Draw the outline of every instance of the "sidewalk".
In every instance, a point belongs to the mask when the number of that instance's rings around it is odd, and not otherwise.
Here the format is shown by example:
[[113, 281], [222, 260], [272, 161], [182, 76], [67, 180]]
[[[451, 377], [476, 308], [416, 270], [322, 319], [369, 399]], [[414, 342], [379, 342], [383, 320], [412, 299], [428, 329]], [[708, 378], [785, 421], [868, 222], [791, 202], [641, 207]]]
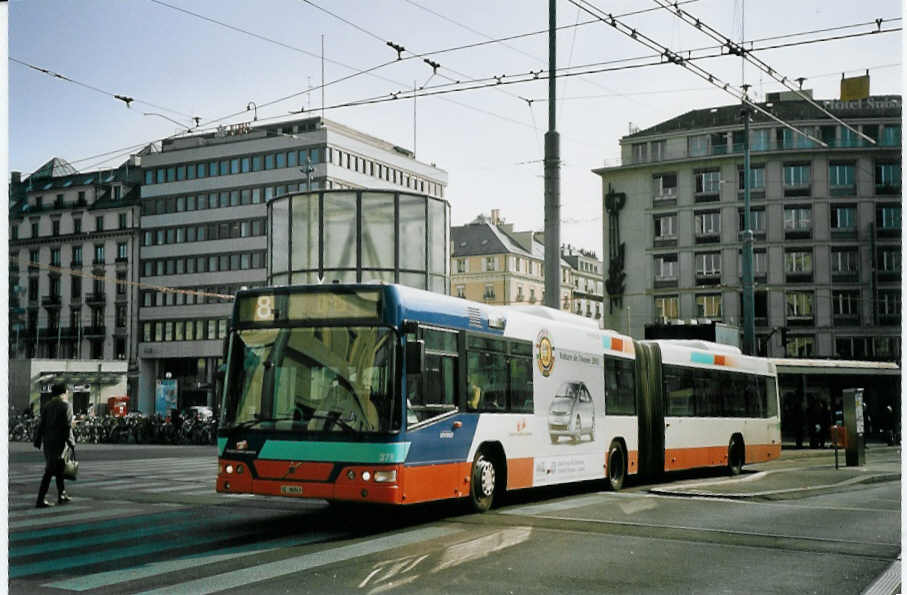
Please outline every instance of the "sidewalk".
[[705, 496], [744, 499], [785, 499], [802, 497], [852, 488], [856, 485], [901, 480], [901, 450], [899, 446], [889, 446], [873, 443], [867, 448], [865, 465], [860, 467], [847, 467], [843, 449], [838, 451], [839, 469], [835, 468], [834, 449], [783, 449], [780, 460], [745, 466], [742, 476], [731, 478], [692, 480], [663, 485], [648, 490], [653, 493], [681, 496]]

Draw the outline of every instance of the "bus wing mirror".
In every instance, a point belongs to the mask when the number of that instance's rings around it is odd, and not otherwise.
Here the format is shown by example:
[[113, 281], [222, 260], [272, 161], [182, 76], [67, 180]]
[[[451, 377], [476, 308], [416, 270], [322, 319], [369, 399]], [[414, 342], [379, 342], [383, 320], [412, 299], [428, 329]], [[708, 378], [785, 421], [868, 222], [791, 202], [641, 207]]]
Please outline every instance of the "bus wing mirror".
[[420, 340], [414, 341], [410, 341], [406, 343], [406, 374], [420, 374], [424, 371], [425, 349], [425, 345], [424, 340]]

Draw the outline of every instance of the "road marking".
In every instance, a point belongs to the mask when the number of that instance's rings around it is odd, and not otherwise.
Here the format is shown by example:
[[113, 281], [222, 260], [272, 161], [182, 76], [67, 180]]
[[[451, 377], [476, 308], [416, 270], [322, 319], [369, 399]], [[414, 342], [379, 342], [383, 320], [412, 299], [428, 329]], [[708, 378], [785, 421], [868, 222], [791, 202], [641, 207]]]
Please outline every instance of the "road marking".
[[502, 514], [517, 515], [532, 515], [567, 510], [598, 503], [605, 501], [600, 495], [596, 494], [597, 495], [582, 497], [574, 499], [542, 504], [521, 506], [511, 509], [498, 511]]
[[172, 560], [144, 564], [140, 566], [121, 570], [103, 572], [41, 585], [45, 587], [78, 591], [84, 591], [150, 577], [229, 560], [250, 555], [259, 555], [280, 549], [337, 539], [349, 534], [336, 532], [280, 539], [221, 549], [202, 554], [194, 554]]
[[198, 579], [144, 592], [140, 595], [152, 595], [186, 593], [202, 595], [268, 580], [307, 570], [433, 539], [460, 532], [462, 529], [446, 527], [430, 527], [384, 537], [375, 538], [359, 543], [264, 564], [244, 569]]
[[54, 572], [127, 558], [161, 552], [169, 550], [201, 546], [210, 543], [215, 543], [226, 538], [238, 536], [231, 527], [217, 531], [211, 532], [203, 536], [182, 536], [177, 540], [169, 540], [145, 543], [133, 546], [119, 547], [113, 550], [107, 550], [78, 554], [71, 556], [51, 559], [18, 566], [11, 564], [9, 568], [9, 578], [19, 578], [24, 576]]
[[170, 519], [197, 513], [193, 510], [187, 509], [183, 511], [176, 511], [170, 510], [166, 512], [155, 513], [138, 516], [123, 517], [99, 522], [93, 522], [89, 524], [73, 525], [58, 527], [47, 529], [13, 533], [9, 535], [10, 543], [34, 539], [58, 536], [81, 531], [114, 528], [123, 528], [131, 525], [148, 523], [160, 519]]
[[[102, 511], [95, 511], [72, 515], [49, 514], [37, 519], [31, 519], [13, 522], [9, 522], [9, 531], [29, 527], [36, 527], [59, 524], [65, 522], [86, 520], [118, 516], [126, 516], [134, 514], [134, 510], [124, 509], [108, 510]], [[42, 509], [54, 512], [54, 508], [49, 509]]]
[[901, 581], [901, 557], [899, 556], [863, 593], [863, 595], [891, 595], [900, 591]]

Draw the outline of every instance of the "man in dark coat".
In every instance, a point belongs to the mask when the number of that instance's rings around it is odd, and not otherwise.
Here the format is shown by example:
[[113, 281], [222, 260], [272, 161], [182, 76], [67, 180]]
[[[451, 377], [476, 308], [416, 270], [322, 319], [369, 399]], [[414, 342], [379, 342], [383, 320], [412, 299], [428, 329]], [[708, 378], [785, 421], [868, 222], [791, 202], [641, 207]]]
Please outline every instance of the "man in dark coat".
[[42, 411], [34, 443], [35, 448], [43, 447], [46, 464], [37, 499], [36, 508], [44, 508], [50, 506], [45, 497], [49, 488], [51, 478], [56, 476], [56, 483], [58, 491], [58, 504], [66, 504], [71, 500], [65, 491], [63, 474], [64, 470], [63, 452], [66, 445], [74, 449], [74, 442], [72, 430], [73, 412], [71, 405], [65, 399], [67, 391], [65, 384], [54, 384], [51, 388], [51, 399]]

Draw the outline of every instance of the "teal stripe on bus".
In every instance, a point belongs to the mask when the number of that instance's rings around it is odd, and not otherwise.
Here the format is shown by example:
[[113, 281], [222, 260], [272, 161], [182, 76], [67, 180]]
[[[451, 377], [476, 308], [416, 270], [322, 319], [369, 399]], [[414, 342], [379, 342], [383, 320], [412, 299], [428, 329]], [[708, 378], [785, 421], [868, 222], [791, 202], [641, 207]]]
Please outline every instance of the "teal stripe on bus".
[[263, 446], [258, 456], [259, 459], [285, 460], [298, 460], [322, 462], [330, 462], [339, 461], [355, 463], [378, 463], [393, 464], [402, 463], [406, 460], [411, 442], [372, 443], [323, 442], [268, 440]]
[[217, 439], [218, 453], [219, 455], [223, 455], [227, 442], [228, 439], [225, 437], [218, 437]]
[[691, 355], [691, 361], [694, 363], [712, 365], [715, 363], [714, 355], [710, 354], [696, 352], [692, 352]]

